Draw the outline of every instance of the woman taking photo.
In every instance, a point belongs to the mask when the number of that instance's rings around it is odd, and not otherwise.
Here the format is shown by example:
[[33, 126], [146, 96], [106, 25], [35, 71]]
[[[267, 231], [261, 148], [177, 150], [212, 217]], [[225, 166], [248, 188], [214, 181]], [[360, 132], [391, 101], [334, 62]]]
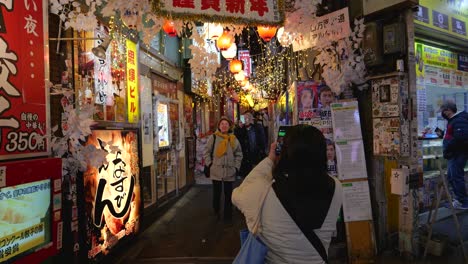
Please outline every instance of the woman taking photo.
[[[314, 127], [305, 125], [299, 125], [288, 128], [280, 153], [277, 157], [275, 150], [276, 142], [271, 145], [269, 156], [256, 166], [239, 187], [234, 190], [233, 197], [233, 202], [244, 214], [249, 230], [253, 230], [256, 219], [260, 216], [260, 225], [258, 235], [268, 248], [265, 263], [324, 263], [327, 259], [327, 253], [332, 235], [336, 229], [336, 222], [342, 203], [342, 191], [340, 182], [327, 174], [327, 148], [325, 139], [320, 131]], [[263, 202], [261, 197], [266, 194], [266, 198]]]
[[231, 198], [233, 186], [233, 182], [235, 181], [236, 173], [240, 169], [242, 158], [242, 150], [239, 142], [235, 136], [231, 132], [232, 123], [228, 118], [223, 117], [218, 121], [217, 130], [212, 137], [210, 136], [204, 152], [204, 158], [205, 162], [210, 168], [210, 177], [213, 183], [213, 206], [214, 212], [219, 219], [220, 210], [221, 190], [224, 189], [224, 220], [229, 222], [232, 218], [232, 205]]

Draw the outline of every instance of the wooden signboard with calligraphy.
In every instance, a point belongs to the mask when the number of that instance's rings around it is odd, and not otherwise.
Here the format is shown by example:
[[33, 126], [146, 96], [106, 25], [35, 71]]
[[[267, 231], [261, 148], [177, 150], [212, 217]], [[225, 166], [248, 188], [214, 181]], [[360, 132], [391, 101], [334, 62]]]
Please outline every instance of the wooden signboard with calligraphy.
[[238, 0], [234, 1], [222, 0], [157, 0], [153, 2], [153, 8], [157, 14], [177, 18], [182, 18], [185, 20], [197, 20], [219, 22], [225, 23], [248, 24], [279, 25], [283, 23], [284, 15], [283, 0]]
[[1, 88], [0, 97], [0, 160], [38, 156], [43, 156], [49, 153], [46, 139], [40, 139], [35, 136], [46, 134], [48, 127], [48, 105], [45, 84], [45, 80], [48, 76], [48, 69], [45, 63], [45, 58], [49, 58], [44, 39], [47, 31], [45, 20], [47, 16], [47, 2], [26, 0], [22, 1], [0, 1], [1, 14], [0, 19], [0, 84]]

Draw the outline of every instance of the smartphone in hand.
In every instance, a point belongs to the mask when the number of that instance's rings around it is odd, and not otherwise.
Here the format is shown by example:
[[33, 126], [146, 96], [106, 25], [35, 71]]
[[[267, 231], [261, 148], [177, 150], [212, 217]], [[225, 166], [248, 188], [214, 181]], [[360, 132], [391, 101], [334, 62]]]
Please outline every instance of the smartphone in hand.
[[277, 141], [276, 150], [275, 148], [276, 155], [280, 155], [282, 148], [282, 147], [284, 143], [284, 137], [285, 137], [287, 132], [288, 126], [280, 126], [279, 131], [278, 129]]

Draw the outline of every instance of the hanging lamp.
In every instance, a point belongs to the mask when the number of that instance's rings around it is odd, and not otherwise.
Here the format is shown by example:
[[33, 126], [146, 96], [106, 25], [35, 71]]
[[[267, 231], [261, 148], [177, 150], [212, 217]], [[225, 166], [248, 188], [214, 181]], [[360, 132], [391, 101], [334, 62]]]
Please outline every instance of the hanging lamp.
[[206, 28], [207, 32], [207, 38], [212, 40], [216, 40], [223, 34], [224, 30], [222, 25], [218, 23], [208, 23]]
[[232, 60], [237, 54], [237, 46], [235, 42], [233, 42], [231, 46], [225, 51], [221, 51], [222, 56], [227, 60]]
[[223, 34], [218, 38], [217, 42], [217, 46], [220, 51], [225, 51], [231, 47], [233, 40], [228, 30], [224, 30]]
[[287, 47], [292, 44], [293, 40], [293, 36], [288, 32], [285, 32], [284, 27], [280, 27], [277, 31], [276, 36], [281, 46], [286, 47]]
[[164, 32], [170, 36], [170, 37], [174, 37], [177, 36], [177, 32], [175, 28], [174, 22], [170, 20], [165, 20], [163, 27]]
[[259, 35], [264, 41], [268, 42], [275, 36], [277, 28], [273, 26], [258, 26], [257, 29]]
[[[241, 71], [235, 74], [234, 75], [235, 80], [239, 82], [239, 83], [243, 82], [246, 78], [245, 73], [242, 69]], [[243, 86], [242, 84], [241, 86]], [[245, 83], [244, 84], [245, 86]]]
[[243, 67], [243, 66], [241, 61], [237, 59], [234, 59], [230, 61], [229, 66], [230, 71], [235, 74], [241, 72]]

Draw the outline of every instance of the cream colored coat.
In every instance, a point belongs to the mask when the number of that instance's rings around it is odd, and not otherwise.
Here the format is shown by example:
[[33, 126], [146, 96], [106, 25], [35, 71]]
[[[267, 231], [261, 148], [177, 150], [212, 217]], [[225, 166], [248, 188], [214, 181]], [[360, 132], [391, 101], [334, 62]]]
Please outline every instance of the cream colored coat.
[[[233, 191], [232, 200], [233, 204], [240, 209], [245, 216], [248, 228], [251, 232], [256, 229], [253, 225], [256, 220], [261, 208], [260, 223], [257, 234], [267, 246], [269, 249], [265, 263], [295, 263], [307, 264], [320, 263], [324, 263], [321, 257], [284, 208], [271, 187], [272, 177], [273, 162], [267, 157], [254, 168], [250, 174], [246, 177], [241, 185]], [[336, 179], [332, 177], [335, 181], [335, 192], [328, 212], [325, 220], [321, 228], [313, 230], [321, 240], [327, 252], [331, 239], [332, 235], [336, 230], [336, 223], [342, 203], [342, 190], [341, 183]], [[265, 193], [269, 190], [262, 208], [261, 200]], [[314, 210], [312, 204], [310, 210]]]
[[[224, 155], [220, 157], [216, 157], [215, 153], [218, 145], [223, 139], [217, 136], [216, 137], [216, 142], [214, 142], [214, 136], [210, 134], [204, 153], [204, 158], [205, 164], [212, 164], [210, 171], [210, 179], [220, 181], [235, 181], [236, 171], [240, 169], [241, 163], [243, 156], [241, 147], [239, 141], [235, 137], [235, 145], [233, 149], [230, 144], [228, 144], [227, 149]], [[210, 155], [214, 143], [213, 160]]]

